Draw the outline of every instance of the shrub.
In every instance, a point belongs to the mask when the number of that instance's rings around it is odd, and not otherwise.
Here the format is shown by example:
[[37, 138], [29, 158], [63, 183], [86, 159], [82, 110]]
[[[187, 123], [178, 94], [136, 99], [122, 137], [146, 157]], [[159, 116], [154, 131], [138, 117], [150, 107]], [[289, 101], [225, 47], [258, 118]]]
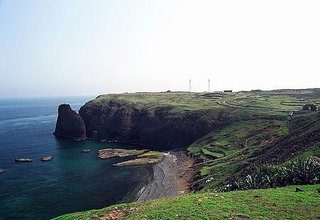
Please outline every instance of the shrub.
[[282, 187], [288, 185], [316, 184], [320, 182], [320, 164], [317, 162], [315, 162], [313, 157], [311, 157], [306, 160], [300, 160], [296, 162], [292, 162], [285, 166], [271, 167], [266, 167], [262, 168], [247, 176], [238, 180], [233, 181], [221, 189], [221, 191], [241, 190], [254, 189], [266, 188], [275, 187]]

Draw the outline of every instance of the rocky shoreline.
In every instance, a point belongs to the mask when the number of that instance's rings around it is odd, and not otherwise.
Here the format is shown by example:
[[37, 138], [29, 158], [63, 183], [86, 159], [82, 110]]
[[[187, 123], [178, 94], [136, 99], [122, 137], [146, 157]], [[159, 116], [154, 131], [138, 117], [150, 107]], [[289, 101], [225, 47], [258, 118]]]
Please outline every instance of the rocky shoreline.
[[194, 175], [194, 171], [191, 168], [194, 163], [194, 159], [188, 156], [185, 151], [171, 151], [166, 153], [162, 161], [157, 164], [153, 165], [153, 177], [149, 183], [140, 189], [136, 196], [136, 201], [142, 201], [161, 198], [168, 197], [173, 197], [182, 195], [190, 192], [192, 179]]

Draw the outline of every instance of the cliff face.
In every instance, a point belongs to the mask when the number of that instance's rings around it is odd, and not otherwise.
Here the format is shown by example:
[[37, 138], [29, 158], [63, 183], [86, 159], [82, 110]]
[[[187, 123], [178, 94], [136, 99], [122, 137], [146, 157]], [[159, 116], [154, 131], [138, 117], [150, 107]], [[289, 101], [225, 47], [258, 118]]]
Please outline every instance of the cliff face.
[[84, 140], [86, 137], [86, 131], [85, 124], [83, 120], [79, 114], [71, 109], [70, 105], [64, 104], [63, 104], [59, 106], [58, 111], [58, 117], [54, 134], [58, 137], [67, 138], [75, 140]]
[[146, 108], [136, 108], [130, 104], [122, 104], [110, 102], [107, 104], [98, 104], [93, 102], [89, 102], [80, 109], [79, 113], [85, 122], [87, 135], [90, 138], [97, 140], [111, 140], [126, 141], [163, 149], [167, 149], [180, 147], [184, 147], [218, 127], [224, 124], [228, 121], [228, 114], [221, 110], [207, 110], [191, 111], [175, 112], [169, 107], [159, 107], [150, 109]]

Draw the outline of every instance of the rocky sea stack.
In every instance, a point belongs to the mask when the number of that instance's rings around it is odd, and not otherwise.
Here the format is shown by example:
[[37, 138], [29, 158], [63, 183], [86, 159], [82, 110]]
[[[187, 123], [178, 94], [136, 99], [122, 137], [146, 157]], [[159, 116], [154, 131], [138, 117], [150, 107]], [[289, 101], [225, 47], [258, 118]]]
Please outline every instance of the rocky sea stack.
[[54, 134], [58, 137], [66, 138], [75, 140], [80, 141], [86, 139], [86, 131], [85, 124], [83, 120], [79, 114], [71, 109], [70, 105], [66, 104], [61, 104], [58, 109], [58, 117]]

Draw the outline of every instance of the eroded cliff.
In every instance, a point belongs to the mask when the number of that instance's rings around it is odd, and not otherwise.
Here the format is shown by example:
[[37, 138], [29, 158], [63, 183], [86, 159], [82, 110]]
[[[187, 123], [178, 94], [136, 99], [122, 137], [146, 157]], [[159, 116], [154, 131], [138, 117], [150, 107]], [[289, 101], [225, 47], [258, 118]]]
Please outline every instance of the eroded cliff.
[[126, 103], [120, 103], [112, 100], [102, 103], [98, 103], [93, 101], [89, 102], [82, 107], [79, 112], [85, 123], [88, 137], [97, 140], [110, 140], [125, 141], [162, 149], [168, 149], [187, 146], [197, 139], [201, 137], [216, 128], [224, 124], [228, 121], [228, 114], [223, 109], [188, 111], [173, 111], [173, 108], [169, 106], [161, 106], [153, 108], [137, 108], [134, 104]]

